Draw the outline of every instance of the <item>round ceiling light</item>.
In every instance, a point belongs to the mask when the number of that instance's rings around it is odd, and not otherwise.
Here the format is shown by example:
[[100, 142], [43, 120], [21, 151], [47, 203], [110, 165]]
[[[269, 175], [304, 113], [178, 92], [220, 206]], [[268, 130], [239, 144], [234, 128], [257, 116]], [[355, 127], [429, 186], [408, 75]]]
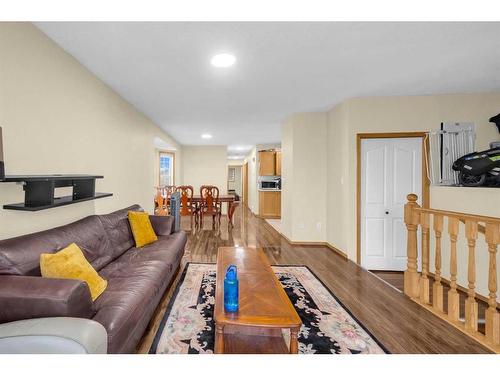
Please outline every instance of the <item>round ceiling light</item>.
[[212, 135], [210, 134], [203, 134], [200, 136], [204, 139], [211, 139], [212, 137]]
[[211, 62], [212, 65], [216, 67], [224, 68], [232, 66], [236, 62], [236, 58], [234, 55], [227, 53], [222, 53], [216, 55], [212, 57]]

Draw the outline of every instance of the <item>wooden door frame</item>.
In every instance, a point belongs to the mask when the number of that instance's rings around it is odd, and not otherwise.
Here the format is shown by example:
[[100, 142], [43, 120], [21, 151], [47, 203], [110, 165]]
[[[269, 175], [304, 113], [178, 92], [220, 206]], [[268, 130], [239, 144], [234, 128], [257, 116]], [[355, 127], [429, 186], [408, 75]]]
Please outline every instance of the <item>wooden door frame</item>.
[[244, 206], [245, 204], [248, 208], [248, 162], [244, 162], [242, 166], [242, 172], [241, 170], [242, 178], [242, 191], [243, 195], [242, 199]]
[[422, 205], [425, 209], [429, 207], [430, 195], [430, 182], [427, 176], [426, 162], [427, 163], [425, 152], [426, 148], [426, 144], [428, 141], [426, 132], [394, 132], [392, 133], [358, 133], [356, 136], [356, 153], [357, 157], [356, 176], [356, 263], [361, 266], [361, 143], [363, 139], [397, 138], [422, 138], [422, 144]]

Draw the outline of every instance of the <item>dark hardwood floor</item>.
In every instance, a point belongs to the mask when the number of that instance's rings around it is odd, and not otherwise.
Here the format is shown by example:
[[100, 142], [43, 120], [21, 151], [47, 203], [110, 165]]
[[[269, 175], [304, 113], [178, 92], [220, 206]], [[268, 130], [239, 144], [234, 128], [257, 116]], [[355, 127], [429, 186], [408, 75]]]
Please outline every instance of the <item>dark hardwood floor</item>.
[[[206, 220], [204, 229], [189, 232], [186, 249], [188, 262], [215, 262], [218, 246], [255, 246], [263, 248], [271, 264], [292, 265], [307, 265], [367, 329], [392, 353], [490, 353], [489, 350], [406, 297], [405, 295], [370, 272], [363, 269], [353, 262], [345, 259], [325, 246], [292, 246], [269, 225], [263, 220], [254, 216], [248, 209], [241, 206], [236, 209], [234, 229], [228, 230], [227, 219], [223, 217], [220, 230], [212, 230], [211, 220]], [[175, 285], [175, 282], [165, 296], [138, 349], [138, 353], [147, 353], [150, 347]], [[189, 221], [183, 221], [182, 227], [189, 231]]]
[[391, 285], [395, 288], [402, 292], [404, 288], [404, 280], [403, 276], [404, 274], [403, 272], [395, 271], [370, 271]]
[[[404, 284], [404, 272], [380, 271], [370, 271], [397, 289], [403, 292]], [[485, 334], [485, 313], [488, 307], [487, 299], [483, 296], [483, 300], [477, 299], [478, 307], [478, 332]], [[460, 319], [465, 321], [465, 302], [468, 296], [466, 290], [460, 289], [458, 290], [459, 298], [459, 305]], [[448, 292], [450, 288], [446, 280], [442, 282], [443, 288], [443, 304], [444, 312], [448, 313]], [[433, 290], [432, 285], [434, 281], [433, 276], [429, 275], [430, 282], [429, 289], [429, 293], [431, 301], [433, 297]]]

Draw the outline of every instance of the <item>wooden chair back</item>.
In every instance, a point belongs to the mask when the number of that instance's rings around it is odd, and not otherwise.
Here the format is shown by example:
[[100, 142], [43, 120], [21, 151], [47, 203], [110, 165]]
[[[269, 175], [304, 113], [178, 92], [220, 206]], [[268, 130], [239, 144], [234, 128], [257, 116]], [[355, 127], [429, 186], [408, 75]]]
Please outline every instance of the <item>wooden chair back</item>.
[[166, 200], [168, 200], [169, 197], [170, 199], [171, 194], [176, 191], [176, 186], [172, 185], [166, 185], [164, 186], [159, 186], [155, 189], [157, 189], [157, 196], [161, 196], [162, 197]]
[[168, 199], [176, 190], [176, 186], [174, 185], [166, 185], [161, 187], [163, 190], [163, 196], [167, 198]]
[[155, 214], [163, 216], [168, 215], [169, 210], [167, 206], [168, 205], [168, 201], [172, 193], [175, 192], [175, 186], [158, 186], [154, 201], [155, 203]]
[[200, 189], [200, 194], [202, 201], [202, 206], [204, 210], [204, 213], [213, 214], [217, 213], [217, 211], [219, 204], [219, 191], [218, 187], [211, 185], [203, 185]]
[[180, 193], [180, 201], [181, 205], [180, 214], [183, 216], [191, 215], [192, 213], [193, 206], [192, 205], [192, 199], [194, 194], [194, 190], [192, 186], [188, 185], [182, 185], [184, 186], [179, 186], [175, 189]]

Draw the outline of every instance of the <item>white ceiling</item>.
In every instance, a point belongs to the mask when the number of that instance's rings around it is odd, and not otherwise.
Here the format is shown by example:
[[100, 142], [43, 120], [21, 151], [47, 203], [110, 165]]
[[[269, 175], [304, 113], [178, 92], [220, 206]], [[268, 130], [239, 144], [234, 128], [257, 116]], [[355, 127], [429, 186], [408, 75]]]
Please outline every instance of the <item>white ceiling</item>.
[[[403, 95], [500, 91], [500, 23], [256, 23], [177, 23], [167, 22], [95, 23], [43, 22], [35, 24], [64, 49], [181, 143], [192, 145], [207, 144], [232, 145], [234, 154], [239, 153], [236, 146], [280, 142], [280, 122], [288, 115], [295, 112], [324, 110], [350, 97], [382, 95]], [[238, 59], [233, 67], [227, 69], [213, 68], [209, 59], [218, 52], [232, 52]], [[210, 133], [214, 137], [209, 140], [201, 139], [201, 133]]]

